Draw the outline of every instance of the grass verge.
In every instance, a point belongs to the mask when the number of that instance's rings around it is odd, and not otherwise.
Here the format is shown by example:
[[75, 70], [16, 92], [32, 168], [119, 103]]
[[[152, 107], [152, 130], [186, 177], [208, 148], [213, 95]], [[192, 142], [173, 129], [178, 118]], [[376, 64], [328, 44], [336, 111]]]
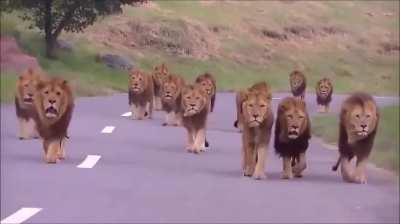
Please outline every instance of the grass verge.
[[[399, 106], [389, 106], [381, 109], [380, 112], [380, 122], [374, 146], [371, 155], [370, 160], [379, 167], [392, 170], [399, 174], [399, 135], [400, 137], [399, 128]], [[320, 115], [313, 117], [313, 134], [322, 138], [326, 143], [337, 145], [338, 137], [338, 115]]]

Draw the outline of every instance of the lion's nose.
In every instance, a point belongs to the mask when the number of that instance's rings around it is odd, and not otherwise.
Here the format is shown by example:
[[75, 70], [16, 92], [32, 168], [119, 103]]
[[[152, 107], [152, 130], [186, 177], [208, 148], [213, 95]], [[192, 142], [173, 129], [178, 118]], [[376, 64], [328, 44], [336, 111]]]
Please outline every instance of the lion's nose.
[[292, 125], [291, 128], [296, 129], [298, 129], [298, 126], [296, 125]]
[[367, 127], [367, 126], [368, 125], [364, 124], [359, 125], [364, 129]]
[[33, 97], [33, 94], [31, 93], [26, 94], [30, 97]]
[[192, 107], [195, 107], [195, 104], [188, 104]]
[[258, 118], [259, 116], [259, 114], [253, 114], [254, 119], [255, 118]]
[[50, 105], [51, 104], [53, 104], [57, 101], [53, 100], [49, 100]]

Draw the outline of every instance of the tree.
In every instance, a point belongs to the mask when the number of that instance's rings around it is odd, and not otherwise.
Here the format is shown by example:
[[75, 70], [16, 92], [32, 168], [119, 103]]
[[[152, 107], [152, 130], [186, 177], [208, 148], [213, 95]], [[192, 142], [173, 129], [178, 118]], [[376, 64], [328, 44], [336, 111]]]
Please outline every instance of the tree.
[[122, 12], [122, 5], [127, 4], [132, 4], [135, 2], [143, 2], [143, 0], [1, 0], [1, 11], [8, 11], [17, 10], [22, 11], [21, 18], [26, 21], [30, 21], [30, 29], [37, 27], [44, 35], [46, 46], [46, 55], [50, 58], [55, 58], [55, 46], [57, 39], [63, 30], [66, 32], [82, 32], [87, 27], [93, 24], [99, 16], [104, 16]]

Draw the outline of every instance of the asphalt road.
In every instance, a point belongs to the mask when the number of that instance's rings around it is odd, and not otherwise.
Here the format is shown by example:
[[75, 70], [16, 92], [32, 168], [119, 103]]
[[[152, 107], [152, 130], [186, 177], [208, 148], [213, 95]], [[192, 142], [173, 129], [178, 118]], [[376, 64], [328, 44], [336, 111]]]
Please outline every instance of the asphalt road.
[[[28, 219], [26, 223], [153, 222], [299, 222], [305, 223], [314, 222], [369, 222], [374, 223], [399, 222], [399, 178], [388, 172], [373, 168], [368, 169], [368, 185], [344, 183], [338, 173], [330, 171], [337, 157], [337, 151], [325, 148], [317, 138], [313, 138], [307, 153], [308, 166], [302, 179], [280, 180], [281, 161], [275, 154], [271, 143], [269, 149], [266, 168], [268, 179], [259, 181], [242, 176], [240, 165], [241, 136], [232, 126], [235, 116], [234, 94], [230, 93], [218, 93], [215, 111], [209, 116], [207, 136], [212, 148], [205, 153], [198, 155], [187, 153], [184, 149], [186, 138], [185, 130], [180, 127], [162, 127], [163, 112], [156, 112], [154, 120], [134, 121], [120, 115], [128, 111], [127, 98], [125, 94], [107, 97], [80, 98], [76, 100], [76, 106], [69, 132], [71, 137], [67, 144], [67, 159], [55, 165], [44, 164], [40, 140], [17, 140], [16, 135], [17, 122], [13, 105], [1, 105], [1, 221], [23, 207], [41, 208], [42, 210]], [[100, 159], [93, 168], [87, 169], [76, 168], [88, 155], [101, 155]], [[316, 114], [315, 96], [307, 94], [306, 99], [310, 114]], [[380, 106], [398, 103], [398, 98], [376, 98]], [[344, 96], [335, 95], [332, 110], [337, 113]], [[115, 126], [113, 133], [100, 133], [105, 126]], [[274, 114], [279, 100], [274, 99]], [[274, 94], [278, 98], [288, 94]]]

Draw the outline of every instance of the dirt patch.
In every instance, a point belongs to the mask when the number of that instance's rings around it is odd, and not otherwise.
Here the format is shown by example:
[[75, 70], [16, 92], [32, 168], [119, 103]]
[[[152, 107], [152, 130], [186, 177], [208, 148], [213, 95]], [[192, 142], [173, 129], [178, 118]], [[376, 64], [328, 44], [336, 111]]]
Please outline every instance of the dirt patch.
[[397, 54], [400, 50], [400, 47], [398, 43], [389, 42], [385, 42], [380, 44], [380, 50], [379, 48], [378, 53], [383, 54], [392, 54], [397, 52]]
[[266, 28], [256, 29], [258, 28], [252, 28], [254, 34], [254, 30], [260, 37], [260, 35], [267, 38], [280, 41], [284, 41], [301, 38], [310, 40], [323, 37], [334, 35], [343, 35], [347, 33], [346, 31], [338, 27], [334, 26], [325, 26], [317, 27], [302, 25], [294, 25], [290, 26], [284, 27], [282, 31], [268, 29]]
[[0, 66], [2, 71], [13, 71], [19, 73], [28, 68], [40, 68], [40, 67], [36, 58], [24, 53], [20, 48], [17, 43], [16, 39], [14, 37], [0, 36], [0, 50], [1, 54], [0, 61]]
[[217, 50], [217, 40], [213, 32], [208, 27], [182, 20], [174, 21], [162, 21], [155, 23], [145, 22], [137, 20], [132, 20], [120, 25], [109, 26], [102, 30], [96, 31], [93, 38], [95, 41], [101, 40], [104, 45], [110, 46], [121, 45], [130, 48], [134, 48], [140, 50], [160, 50], [168, 54], [183, 57], [192, 57], [198, 59], [206, 59], [213, 55], [215, 55]]

